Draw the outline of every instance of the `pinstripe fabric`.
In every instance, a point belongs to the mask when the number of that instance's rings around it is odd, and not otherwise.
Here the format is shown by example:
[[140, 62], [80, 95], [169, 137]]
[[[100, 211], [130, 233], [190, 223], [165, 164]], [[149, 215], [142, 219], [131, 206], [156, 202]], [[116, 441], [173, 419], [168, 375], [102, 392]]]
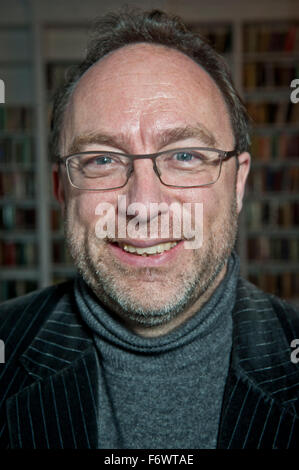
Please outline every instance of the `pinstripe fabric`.
[[[80, 320], [73, 299], [73, 282], [68, 282], [55, 287], [51, 287], [0, 305], [0, 338], [4, 340], [6, 364], [0, 364], [0, 446], [14, 448], [97, 448], [97, 422], [101, 415], [97, 405], [98, 358], [89, 332]], [[233, 314], [234, 331], [230, 370], [225, 390], [218, 439], [218, 448], [286, 448], [299, 447], [299, 402], [299, 367], [290, 361], [292, 339], [299, 338], [299, 315], [288, 305], [276, 298], [263, 293], [247, 282], [239, 279], [237, 299]]]
[[95, 395], [97, 380], [98, 361], [93, 342], [75, 312], [72, 295], [73, 283], [66, 283], [56, 287], [47, 289], [20, 299], [2, 304], [0, 337], [4, 338], [6, 351], [7, 362], [3, 371], [0, 389], [3, 394], [1, 412], [1, 447], [24, 448], [91, 448], [97, 446], [97, 408]]
[[290, 345], [292, 339], [299, 338], [299, 314], [287, 304], [276, 297], [265, 294], [244, 280], [239, 280], [237, 299], [233, 314], [234, 331], [233, 336], [233, 347], [231, 357], [231, 368], [225, 391], [222, 413], [222, 418], [219, 432], [218, 447], [223, 448], [285, 448], [299, 447], [299, 424], [298, 420], [299, 402], [299, 366], [291, 362], [290, 357], [291, 352]]

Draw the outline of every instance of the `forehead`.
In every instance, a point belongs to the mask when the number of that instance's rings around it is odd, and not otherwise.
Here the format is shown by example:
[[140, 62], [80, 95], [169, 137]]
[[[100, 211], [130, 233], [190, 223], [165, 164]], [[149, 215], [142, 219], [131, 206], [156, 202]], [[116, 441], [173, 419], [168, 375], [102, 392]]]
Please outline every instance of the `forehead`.
[[191, 124], [196, 121], [215, 128], [217, 141], [221, 134], [226, 134], [231, 141], [231, 128], [226, 106], [222, 95], [214, 81], [204, 69], [184, 54], [176, 50], [163, 46], [140, 43], [123, 47], [107, 55], [86, 71], [79, 81], [71, 97], [69, 109], [71, 117], [71, 127], [74, 132], [88, 132], [93, 131], [92, 127], [99, 125], [107, 131], [112, 124], [116, 132], [133, 133], [137, 129], [141, 130]]

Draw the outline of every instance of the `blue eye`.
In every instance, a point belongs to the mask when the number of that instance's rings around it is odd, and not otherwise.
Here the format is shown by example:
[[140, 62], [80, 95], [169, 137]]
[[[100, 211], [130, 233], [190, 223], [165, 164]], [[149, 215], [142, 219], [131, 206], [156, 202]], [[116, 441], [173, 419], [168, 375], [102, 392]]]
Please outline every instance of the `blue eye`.
[[108, 156], [99, 156], [94, 159], [94, 161], [96, 164], [97, 165], [101, 165], [110, 164], [112, 162], [112, 158]]
[[179, 152], [181, 153], [177, 153], [173, 156], [175, 157], [177, 161], [187, 162], [192, 160], [194, 157], [191, 153], [185, 152]]

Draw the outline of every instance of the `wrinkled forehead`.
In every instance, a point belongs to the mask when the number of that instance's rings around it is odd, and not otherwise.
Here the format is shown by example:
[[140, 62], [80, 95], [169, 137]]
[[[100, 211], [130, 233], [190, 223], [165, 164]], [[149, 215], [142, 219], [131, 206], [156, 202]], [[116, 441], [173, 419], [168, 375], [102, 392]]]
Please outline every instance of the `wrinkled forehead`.
[[188, 83], [191, 91], [194, 85], [199, 88], [204, 92], [209, 92], [213, 98], [223, 100], [222, 94], [214, 81], [202, 66], [183, 53], [175, 49], [161, 45], [142, 43], [125, 46], [110, 53], [91, 66], [83, 75], [78, 82], [73, 94], [74, 98], [91, 89], [102, 84], [109, 88], [109, 82], [118, 83], [124, 86], [135, 85], [137, 82], [140, 86], [139, 78], [145, 79], [144, 84], [151, 84], [155, 82], [162, 87], [164, 84], [175, 80], [178, 85]]
[[[101, 120], [101, 126], [109, 126], [113, 122], [123, 126], [123, 131], [129, 131], [143, 122], [147, 126], [164, 126], [166, 119], [168, 127], [172, 116], [174, 125], [181, 120], [182, 125], [187, 124], [197, 116], [200, 122], [211, 124], [216, 133], [227, 133], [229, 141], [233, 138], [229, 117], [224, 99], [215, 82], [203, 68], [183, 53], [174, 49], [163, 46], [141, 43], [123, 47], [109, 54], [97, 62], [85, 72], [78, 82], [70, 99], [68, 113], [71, 118], [71, 129], [76, 132], [79, 126], [81, 131], [88, 131], [92, 122]], [[120, 122], [120, 116], [124, 117], [123, 123]]]

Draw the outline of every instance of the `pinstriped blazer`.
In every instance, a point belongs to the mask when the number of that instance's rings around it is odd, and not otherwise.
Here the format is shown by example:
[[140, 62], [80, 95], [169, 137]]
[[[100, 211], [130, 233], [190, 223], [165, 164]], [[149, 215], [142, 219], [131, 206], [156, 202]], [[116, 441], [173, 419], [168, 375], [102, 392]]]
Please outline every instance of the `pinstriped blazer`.
[[[97, 395], [98, 356], [90, 333], [81, 320], [73, 299], [73, 281], [47, 288], [4, 303], [0, 307], [0, 337], [5, 343], [5, 364], [0, 364], [0, 448], [98, 448], [97, 431], [100, 418]], [[291, 361], [291, 341], [299, 336], [299, 314], [282, 300], [262, 292], [240, 277], [238, 284], [237, 300], [233, 312], [233, 343], [230, 367], [224, 394], [217, 447], [222, 449], [259, 448], [299, 448], [299, 365]]]

